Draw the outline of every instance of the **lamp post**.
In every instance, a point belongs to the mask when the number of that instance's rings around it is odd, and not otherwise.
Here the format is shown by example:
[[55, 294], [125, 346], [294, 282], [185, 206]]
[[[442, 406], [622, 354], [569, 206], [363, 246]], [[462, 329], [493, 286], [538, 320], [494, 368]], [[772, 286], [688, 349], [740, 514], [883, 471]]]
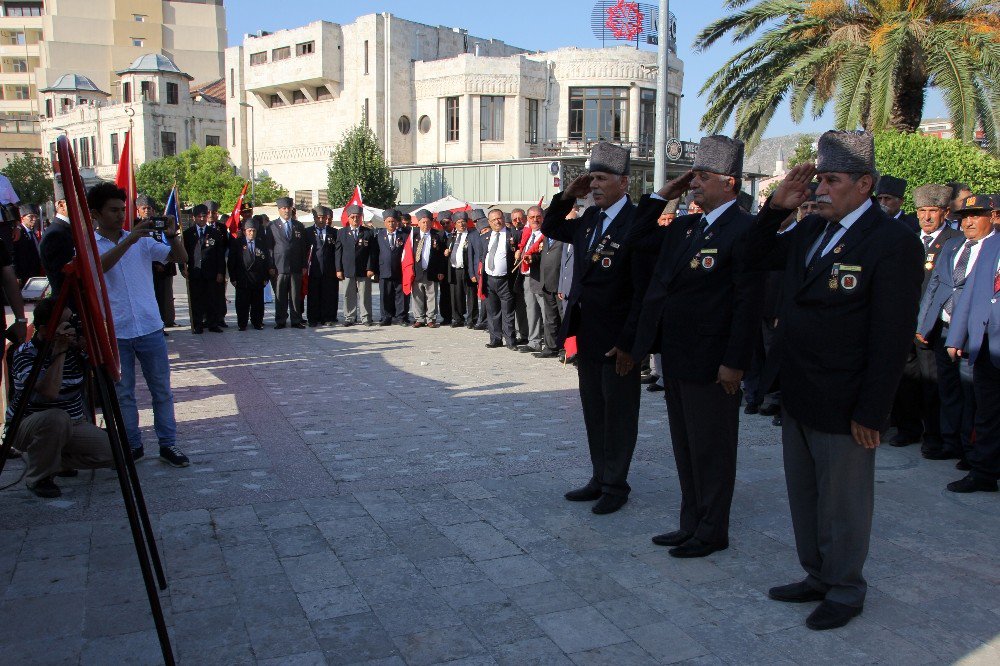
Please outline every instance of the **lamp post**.
[[660, 187], [666, 183], [666, 147], [668, 127], [667, 123], [668, 99], [668, 84], [670, 25], [669, 0], [660, 0], [659, 5], [657, 90], [655, 114], [654, 161], [654, 190]]
[[248, 108], [250, 112], [251, 128], [251, 147], [250, 151], [251, 167], [251, 207], [255, 206], [255, 180], [256, 176], [255, 165], [255, 126], [254, 107], [250, 104], [246, 102], [240, 102], [239, 106]]

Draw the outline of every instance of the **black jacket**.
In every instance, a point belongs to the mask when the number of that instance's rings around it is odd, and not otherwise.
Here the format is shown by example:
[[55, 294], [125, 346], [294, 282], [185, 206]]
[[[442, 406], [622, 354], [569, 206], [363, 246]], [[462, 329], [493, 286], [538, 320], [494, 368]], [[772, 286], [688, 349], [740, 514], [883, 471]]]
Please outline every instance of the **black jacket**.
[[475, 274], [471, 258], [471, 246], [478, 232], [474, 230], [463, 231], [464, 235], [461, 246], [457, 244], [459, 232], [453, 232], [448, 235], [448, 248], [450, 252], [448, 257], [446, 257], [447, 264], [450, 268], [452, 259], [457, 254], [462, 254], [463, 267], [454, 271], [447, 271], [448, 279], [450, 283], [457, 284], [460, 280], [469, 283], [471, 279]]
[[390, 279], [398, 282], [402, 282], [402, 257], [407, 237], [406, 230], [398, 229], [390, 236], [387, 230], [383, 228], [378, 231], [376, 236], [378, 247], [378, 275], [380, 279]]
[[310, 277], [321, 277], [325, 275], [335, 275], [336, 269], [336, 247], [338, 239], [338, 232], [334, 227], [330, 226], [325, 227], [325, 241], [322, 246], [317, 244], [318, 230], [314, 224], [305, 230], [304, 241], [307, 251], [307, 260]]
[[297, 220], [292, 220], [291, 233], [286, 236], [285, 229], [285, 221], [279, 218], [270, 222], [263, 235], [267, 247], [271, 250], [274, 267], [279, 275], [285, 274], [289, 275], [298, 274], [306, 267], [309, 246], [305, 238], [305, 226]]
[[605, 355], [614, 347], [627, 351], [633, 348], [636, 324], [649, 271], [644, 264], [645, 259], [637, 256], [625, 242], [633, 217], [637, 214], [635, 205], [629, 200], [608, 226], [600, 252], [590, 252], [589, 243], [601, 210], [595, 206], [588, 208], [580, 217], [570, 220], [564, 219], [576, 202], [559, 194], [554, 196], [546, 213], [541, 229], [545, 236], [574, 246], [574, 269], [573, 280], [559, 336], [559, 345], [569, 336], [577, 336], [578, 353], [588, 360], [600, 362], [614, 362]]
[[236, 287], [245, 289], [262, 288], [270, 276], [269, 272], [273, 265], [270, 249], [265, 244], [255, 240], [254, 255], [249, 254], [248, 243], [245, 236], [232, 240], [229, 251], [228, 262], [228, 267], [230, 279]]
[[771, 209], [765, 202], [748, 239], [748, 262], [751, 268], [766, 270], [785, 269], [782, 300], [775, 345], [780, 346], [782, 401], [789, 414], [806, 426], [828, 433], [849, 434], [851, 420], [869, 428], [880, 429], [886, 424], [913, 337], [920, 298], [924, 256], [922, 243], [905, 226], [891, 223], [873, 200], [872, 205], [848, 230], [837, 245], [807, 274], [806, 258], [827, 224], [818, 214], [807, 217], [779, 237], [776, 230], [789, 211]]
[[[931, 242], [930, 247], [925, 249], [924, 278], [922, 285], [922, 294], [926, 292], [937, 262], [940, 257], [945, 245], [950, 239], [958, 237], [964, 238], [964, 234], [944, 225], [935, 240]], [[923, 246], [922, 238], [924, 234], [921, 232], [918, 236]]]
[[196, 261], [196, 247], [198, 243], [198, 227], [195, 225], [190, 227], [183, 232], [183, 240], [188, 257], [187, 265], [189, 277], [196, 279], [214, 280], [218, 274], [226, 274], [225, 255], [228, 237], [222, 234], [212, 225], [206, 225], [204, 235], [201, 241], [201, 263], [199, 268]]
[[19, 239], [13, 243], [13, 258], [15, 272], [19, 280], [24, 280], [44, 274], [39, 250], [40, 242], [34, 234], [22, 227]]
[[75, 257], [75, 243], [68, 220], [64, 220], [56, 217], [43, 233], [39, 249], [41, 264], [50, 283], [52, 295], [57, 294], [64, 279], [63, 267]]
[[655, 267], [645, 294], [632, 353], [636, 359], [655, 351], [661, 352], [665, 377], [696, 382], [714, 382], [721, 366], [748, 371], [760, 325], [764, 291], [764, 272], [749, 270], [746, 265], [746, 240], [755, 220], [733, 202], [702, 235], [697, 236], [702, 214], [678, 217], [667, 227], [658, 226], [657, 219], [667, 202], [643, 197], [643, 215], [637, 215], [626, 240], [637, 251], [655, 253]]
[[428, 231], [430, 246], [427, 269], [423, 269], [421, 255], [417, 252], [422, 235], [420, 229], [413, 227], [411, 233], [414, 257], [414, 271], [415, 279], [419, 281], [439, 281], [438, 276], [447, 274], [447, 259], [444, 254], [448, 244], [446, 234], [442, 231], [432, 229]]
[[540, 294], [544, 293], [553, 294], [558, 293], [559, 279], [561, 264], [563, 243], [544, 236], [538, 252], [530, 264], [527, 283], [528, 290], [532, 293]]
[[336, 270], [343, 273], [345, 278], [366, 277], [367, 271], [377, 272], [379, 263], [378, 255], [379, 251], [374, 232], [369, 228], [359, 225], [356, 230], [349, 227], [341, 229], [338, 234], [338, 241], [336, 249]]

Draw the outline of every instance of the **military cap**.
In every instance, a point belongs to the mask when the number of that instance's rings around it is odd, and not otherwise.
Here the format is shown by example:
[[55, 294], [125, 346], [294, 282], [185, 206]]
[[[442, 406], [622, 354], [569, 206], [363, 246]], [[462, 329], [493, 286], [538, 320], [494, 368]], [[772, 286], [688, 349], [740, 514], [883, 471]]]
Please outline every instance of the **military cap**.
[[412, 216], [408, 213], [402, 213], [401, 216], [403, 221], [407, 222], [407, 223], [411, 222]]
[[197, 216], [202, 215], [206, 215], [208, 212], [208, 208], [203, 204], [198, 204], [193, 207], [192, 211], [192, 215]]
[[960, 216], [967, 214], [974, 214], [995, 211], [1000, 203], [995, 197], [988, 195], [973, 195], [963, 199], [956, 213]]
[[744, 142], [722, 135], [710, 135], [700, 140], [693, 166], [693, 170], [702, 171], [740, 178], [743, 170], [744, 152]]
[[454, 214], [452, 219], [456, 222], [465, 221], [469, 221], [469, 214], [465, 211], [458, 211], [454, 213]]
[[278, 208], [293, 208], [294, 204], [293, 199], [289, 197], [278, 197], [275, 203]]
[[511, 213], [504, 212], [503, 215], [504, 223], [508, 225], [512, 223], [512, 217]]
[[438, 213], [438, 220], [443, 222], [444, 221], [450, 221], [453, 219], [451, 210], [446, 210]]
[[204, 204], [209, 212], [218, 212], [220, 205], [218, 202], [212, 200], [208, 200], [204, 202]]
[[363, 214], [363, 209], [360, 205], [353, 204], [346, 207], [346, 213], [349, 215], [356, 214], [360, 215]]
[[253, 229], [257, 232], [260, 233], [262, 226], [262, 222], [258, 218], [263, 216], [254, 215], [250, 220], [245, 220], [241, 223], [244, 230], [250, 228], [248, 229]]
[[20, 204], [18, 208], [21, 217], [32, 215], [36, 215], [36, 216], [40, 214], [39, 207], [34, 204]]
[[877, 195], [890, 195], [902, 199], [905, 195], [905, 193], [908, 182], [907, 180], [888, 175], [882, 175], [879, 179], [875, 194]]
[[321, 218], [325, 216], [324, 207], [322, 206], [316, 206], [311, 209], [311, 213], [314, 219]]
[[468, 212], [469, 220], [476, 222], [483, 220], [487, 218], [486, 213], [482, 209], [478, 208], [474, 208]]
[[418, 209], [413, 215], [414, 218], [419, 221], [419, 220], [427, 218], [433, 219], [433, 214], [426, 209]]
[[490, 227], [489, 223], [487, 219], [477, 219], [475, 223], [476, 230], [481, 233], [484, 229], [489, 229]]
[[628, 175], [630, 171], [630, 154], [629, 150], [605, 141], [601, 141], [593, 147], [589, 160], [589, 172], [602, 172], [620, 175]]
[[951, 188], [945, 185], [935, 184], [931, 183], [920, 186], [914, 189], [913, 194], [914, 205], [917, 209], [927, 207], [949, 208], [952, 200], [951, 192]]
[[139, 194], [136, 198], [135, 205], [138, 207], [146, 206], [153, 207], [156, 205], [150, 196], [143, 194]]
[[399, 210], [395, 209], [387, 209], [382, 212], [383, 219], [393, 218], [398, 221], [402, 220], [402, 215]]
[[870, 174], [875, 177], [879, 177], [875, 166], [874, 151], [874, 136], [868, 131], [846, 131], [830, 130], [820, 136], [818, 143], [816, 168], [818, 173], [828, 173], [833, 172]]

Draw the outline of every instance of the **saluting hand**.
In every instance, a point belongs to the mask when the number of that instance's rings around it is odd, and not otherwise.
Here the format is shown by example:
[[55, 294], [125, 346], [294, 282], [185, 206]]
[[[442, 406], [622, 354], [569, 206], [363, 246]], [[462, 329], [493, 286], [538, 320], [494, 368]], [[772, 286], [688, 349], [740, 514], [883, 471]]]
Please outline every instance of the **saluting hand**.
[[865, 427], [852, 420], [851, 423], [851, 432], [853, 437], [857, 443], [867, 449], [873, 449], [878, 447], [880, 443], [880, 433], [878, 430]]
[[657, 191], [657, 195], [667, 200], [678, 199], [686, 192], [694, 175], [693, 170], [689, 170], [680, 176], [670, 181]]
[[816, 173], [815, 165], [807, 162], [797, 165], [789, 171], [770, 197], [770, 207], [787, 210], [795, 209], [808, 199], [810, 195], [809, 185]]
[[589, 193], [592, 179], [592, 175], [588, 173], [584, 173], [574, 179], [566, 189], [562, 193], [563, 198], [569, 198], [576, 199], [585, 198]]

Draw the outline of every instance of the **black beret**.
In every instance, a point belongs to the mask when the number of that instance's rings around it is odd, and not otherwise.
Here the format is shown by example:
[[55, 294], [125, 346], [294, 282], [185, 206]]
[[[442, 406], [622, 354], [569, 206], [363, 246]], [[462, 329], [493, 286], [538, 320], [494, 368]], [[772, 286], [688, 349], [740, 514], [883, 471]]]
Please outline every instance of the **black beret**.
[[203, 204], [198, 204], [193, 207], [192, 212], [193, 216], [205, 215], [209, 212], [207, 207]]

